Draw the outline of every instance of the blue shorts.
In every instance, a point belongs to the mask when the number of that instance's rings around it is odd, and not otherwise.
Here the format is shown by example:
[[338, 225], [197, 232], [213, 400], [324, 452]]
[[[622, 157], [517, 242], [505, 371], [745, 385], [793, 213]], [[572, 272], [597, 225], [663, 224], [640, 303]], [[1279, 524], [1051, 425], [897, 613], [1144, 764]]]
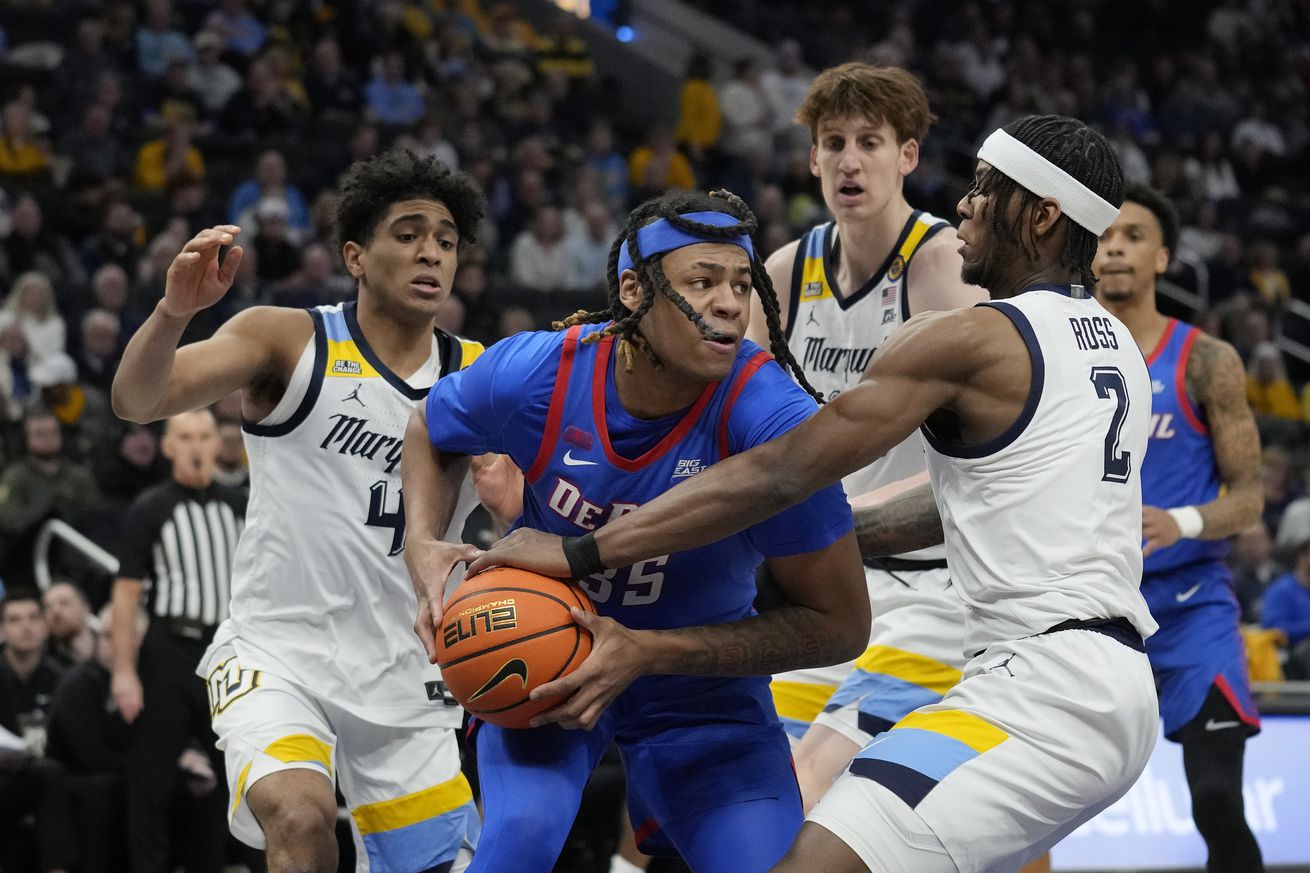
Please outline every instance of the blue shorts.
[[1176, 740], [1176, 733], [1198, 715], [1212, 686], [1222, 693], [1251, 734], [1259, 732], [1259, 716], [1250, 693], [1246, 655], [1240, 631], [1240, 612], [1227, 567], [1220, 562], [1204, 561], [1144, 576], [1141, 590], [1160, 628], [1145, 644], [1156, 678], [1165, 737]]
[[612, 740], [620, 748], [627, 776], [629, 812], [640, 848], [649, 854], [679, 853], [698, 871], [766, 870], [785, 854], [804, 820], [786, 734], [773, 711], [766, 678], [733, 679], [658, 676], [639, 679], [607, 709], [592, 732], [551, 727], [515, 731], [481, 723], [474, 734], [484, 803], [484, 829], [471, 872], [510, 870], [521, 873], [550, 870], [576, 814], [584, 784]]

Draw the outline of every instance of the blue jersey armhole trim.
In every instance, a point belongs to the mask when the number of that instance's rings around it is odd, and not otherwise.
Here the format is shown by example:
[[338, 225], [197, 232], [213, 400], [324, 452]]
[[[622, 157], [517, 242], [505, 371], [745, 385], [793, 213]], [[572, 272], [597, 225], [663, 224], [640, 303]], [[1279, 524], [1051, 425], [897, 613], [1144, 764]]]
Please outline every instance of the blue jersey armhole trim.
[[[342, 310], [350, 336], [364, 358], [389, 384], [409, 400], [417, 401], [426, 398], [430, 388], [414, 388], [387, 367], [375, 354], [364, 335], [357, 319], [357, 304], [353, 301], [342, 306]], [[446, 350], [442, 349], [443, 357]]]
[[289, 434], [306, 419], [316, 403], [322, 388], [327, 354], [327, 331], [323, 313], [315, 309], [308, 310], [314, 325], [314, 362], [309, 383], [304, 396], [296, 409], [286, 421], [276, 424], [266, 426], [242, 420], [242, 429], [253, 436], [268, 437], [277, 437]]
[[1016, 420], [1001, 434], [985, 443], [974, 446], [958, 446], [949, 444], [939, 439], [925, 426], [921, 426], [921, 432], [933, 449], [943, 455], [956, 458], [975, 459], [994, 454], [1009, 446], [1023, 433], [1034, 416], [1043, 391], [1045, 376], [1044, 357], [1031, 324], [1021, 310], [1011, 304], [1001, 301], [990, 301], [978, 305], [994, 308], [1006, 316], [1017, 330], [1028, 349], [1032, 371], [1030, 389], [1023, 408]]

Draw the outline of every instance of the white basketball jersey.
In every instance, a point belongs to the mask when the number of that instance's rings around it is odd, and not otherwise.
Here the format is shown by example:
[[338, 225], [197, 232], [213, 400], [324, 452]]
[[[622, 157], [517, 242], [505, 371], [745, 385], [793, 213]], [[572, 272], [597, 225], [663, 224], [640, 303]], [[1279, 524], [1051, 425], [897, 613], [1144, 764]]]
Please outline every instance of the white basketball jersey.
[[[858, 290], [839, 289], [833, 265], [839, 241], [835, 221], [814, 227], [800, 240], [793, 269], [787, 332], [788, 344], [810, 382], [828, 401], [858, 383], [877, 349], [910, 317], [907, 289], [908, 271], [913, 256], [923, 243], [950, 224], [923, 211], [915, 211], [907, 221], [896, 244], [879, 271]], [[847, 494], [852, 497], [923, 472], [926, 463], [921, 439], [913, 435], [876, 461], [842, 479]], [[925, 560], [942, 559], [946, 553], [939, 545], [900, 557]]]
[[973, 654], [995, 643], [1039, 634], [1067, 620], [1127, 618], [1145, 638], [1157, 628], [1138, 590], [1142, 573], [1140, 471], [1148, 443], [1152, 392], [1146, 364], [1129, 330], [1078, 285], [1041, 285], [1007, 300], [988, 303], [1006, 315], [1025, 340], [1032, 362], [1032, 387], [1023, 411], [1011, 429], [985, 445], [966, 447], [945, 443], [923, 427], [929, 470], [943, 524], [948, 559], [955, 587], [967, 606], [965, 654]]
[[[235, 556], [231, 618], [221, 627], [214, 644], [232, 643], [244, 668], [272, 672], [375, 723], [391, 725], [459, 725], [461, 710], [442, 701], [437, 667], [431, 666], [412, 628], [417, 604], [402, 554], [405, 534], [400, 464], [404, 433], [412, 411], [439, 376], [466, 366], [483, 351], [481, 345], [436, 332], [431, 359], [406, 381], [387, 369], [369, 346], [358, 326], [354, 303], [311, 309], [315, 330], [280, 404], [265, 420], [243, 427], [252, 474], [247, 526]], [[477, 498], [466, 480], [451, 528], [458, 535]]]

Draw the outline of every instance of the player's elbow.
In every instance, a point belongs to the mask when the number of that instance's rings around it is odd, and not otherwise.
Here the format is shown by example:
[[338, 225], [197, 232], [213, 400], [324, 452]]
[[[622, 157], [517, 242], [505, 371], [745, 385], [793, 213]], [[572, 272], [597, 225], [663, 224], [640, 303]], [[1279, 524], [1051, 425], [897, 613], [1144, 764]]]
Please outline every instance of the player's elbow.
[[838, 656], [837, 663], [855, 659], [865, 651], [869, 643], [871, 616], [866, 601], [863, 609], [857, 608], [842, 611], [834, 637], [835, 648]]
[[133, 396], [133, 392], [121, 386], [116, 379], [111, 388], [111, 407], [116, 416], [123, 420], [143, 425], [156, 421], [159, 417], [154, 406], [144, 403], [142, 398]]

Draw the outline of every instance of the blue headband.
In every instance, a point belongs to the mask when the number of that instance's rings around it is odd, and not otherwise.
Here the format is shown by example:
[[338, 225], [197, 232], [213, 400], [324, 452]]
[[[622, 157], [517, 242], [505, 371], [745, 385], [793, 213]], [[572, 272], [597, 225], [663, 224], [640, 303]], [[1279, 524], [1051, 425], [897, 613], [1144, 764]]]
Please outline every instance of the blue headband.
[[[637, 235], [638, 247], [642, 257], [648, 259], [656, 255], [691, 245], [709, 242], [721, 242], [739, 246], [753, 259], [754, 253], [749, 235], [745, 234], [734, 237], [713, 238], [698, 236], [671, 223], [664, 218], [638, 228]], [[681, 217], [701, 223], [720, 227], [741, 224], [740, 219], [725, 213], [714, 211], [683, 213]], [[617, 269], [619, 276], [626, 269], [634, 269], [634, 264], [625, 239], [621, 247]]]

